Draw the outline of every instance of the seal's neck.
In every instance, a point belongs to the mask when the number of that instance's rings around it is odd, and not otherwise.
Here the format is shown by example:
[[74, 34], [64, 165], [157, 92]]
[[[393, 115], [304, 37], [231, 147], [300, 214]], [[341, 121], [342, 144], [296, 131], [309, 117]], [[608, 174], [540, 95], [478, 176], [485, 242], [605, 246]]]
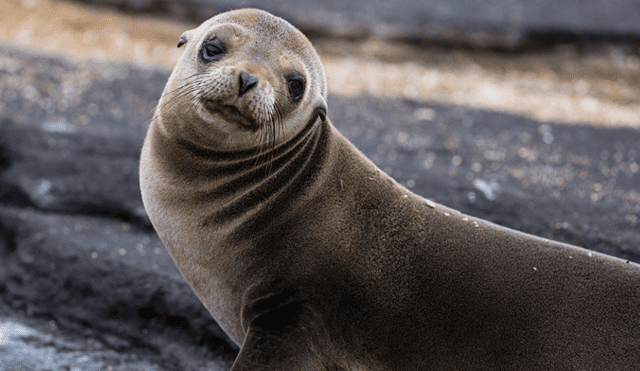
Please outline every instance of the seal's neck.
[[241, 223], [246, 226], [268, 218], [274, 218], [283, 210], [291, 208], [291, 203], [308, 194], [308, 185], [316, 181], [327, 153], [326, 147], [332, 131], [330, 122], [322, 122], [315, 112], [300, 132], [295, 136], [274, 148], [265, 148], [259, 151], [251, 150], [224, 152], [207, 149], [189, 142], [178, 142], [178, 146], [189, 154], [193, 164], [181, 167], [190, 173], [184, 176], [200, 178], [196, 183], [209, 185], [197, 191], [197, 199], [206, 204], [207, 213], [203, 225], [224, 225]]

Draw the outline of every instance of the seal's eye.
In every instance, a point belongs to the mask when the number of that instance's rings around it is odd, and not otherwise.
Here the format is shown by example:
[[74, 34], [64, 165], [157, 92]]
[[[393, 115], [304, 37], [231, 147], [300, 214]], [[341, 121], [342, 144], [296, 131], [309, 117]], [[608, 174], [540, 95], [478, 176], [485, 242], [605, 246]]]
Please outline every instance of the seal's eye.
[[200, 54], [200, 58], [206, 63], [219, 61], [223, 57], [226, 52], [224, 45], [220, 39], [217, 36], [213, 39], [209, 39], [205, 41], [202, 46]]
[[305, 81], [301, 74], [296, 72], [286, 78], [289, 91], [291, 98], [296, 102], [300, 101], [304, 93], [305, 87]]

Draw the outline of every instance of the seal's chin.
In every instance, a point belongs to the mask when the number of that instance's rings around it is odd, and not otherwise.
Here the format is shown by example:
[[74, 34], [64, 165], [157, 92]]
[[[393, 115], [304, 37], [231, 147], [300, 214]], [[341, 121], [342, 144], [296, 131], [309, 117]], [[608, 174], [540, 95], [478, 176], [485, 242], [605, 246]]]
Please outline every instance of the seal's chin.
[[212, 113], [221, 116], [226, 122], [233, 123], [237, 124], [240, 128], [247, 130], [256, 131], [259, 127], [257, 123], [252, 119], [247, 117], [240, 112], [235, 106], [219, 104], [218, 102], [208, 101], [205, 104], [206, 108]]

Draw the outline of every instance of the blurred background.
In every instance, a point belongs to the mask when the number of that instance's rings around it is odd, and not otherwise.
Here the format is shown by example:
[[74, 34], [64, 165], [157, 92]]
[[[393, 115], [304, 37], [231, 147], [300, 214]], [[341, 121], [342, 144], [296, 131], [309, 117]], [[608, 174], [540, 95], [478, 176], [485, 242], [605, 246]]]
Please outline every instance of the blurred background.
[[175, 48], [181, 34], [217, 13], [243, 7], [258, 7], [289, 20], [309, 37], [322, 58], [329, 87], [329, 118], [339, 130], [382, 169], [420, 195], [468, 213], [512, 228], [640, 263], [640, 3], [634, 0], [420, 0], [334, 1], [76, 0], [0, 0], [0, 370], [228, 370], [238, 349], [217, 326], [180, 275], [148, 221], [140, 199], [137, 176], [139, 153], [149, 119], [171, 70], [182, 50]]

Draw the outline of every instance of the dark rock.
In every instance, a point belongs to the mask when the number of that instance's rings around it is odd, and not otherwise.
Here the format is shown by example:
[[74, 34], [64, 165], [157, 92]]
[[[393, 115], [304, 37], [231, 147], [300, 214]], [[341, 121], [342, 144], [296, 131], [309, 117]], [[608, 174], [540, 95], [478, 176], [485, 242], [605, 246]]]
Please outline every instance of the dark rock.
[[[163, 364], [174, 364], [167, 369], [195, 369], [189, 358], [196, 353], [201, 360], [226, 357], [229, 362], [236, 354], [237, 348], [220, 329], [175, 269], [159, 268], [164, 260], [164, 266], [172, 263], [164, 248], [161, 257], [138, 259], [126, 258], [126, 254], [119, 253], [121, 248], [112, 243], [102, 247], [81, 236], [71, 236], [66, 224], [85, 225], [97, 241], [118, 240], [127, 244], [127, 240], [134, 240], [142, 233], [120, 231], [115, 237], [109, 221], [102, 218], [89, 218], [85, 216], [63, 217], [17, 208], [0, 206], [0, 224], [13, 235], [14, 251], [0, 251], [4, 267], [0, 272], [0, 286], [2, 301], [11, 307], [22, 310], [29, 316], [55, 318], [58, 327], [83, 333], [86, 329], [109, 348], [122, 352], [134, 349], [145, 349], [148, 356]], [[155, 248], [162, 249], [160, 242], [155, 241]], [[119, 249], [109, 256], [109, 251]]]
[[0, 183], [5, 191], [0, 196], [6, 203], [23, 206], [31, 206], [41, 210], [97, 216], [115, 217], [133, 222], [141, 227], [152, 229], [139, 196], [138, 173], [139, 140], [132, 140], [127, 137], [86, 136], [82, 133], [58, 133], [32, 128], [17, 127], [6, 120], [0, 130], [0, 147], [12, 154], [11, 166], [5, 168], [0, 178]]

